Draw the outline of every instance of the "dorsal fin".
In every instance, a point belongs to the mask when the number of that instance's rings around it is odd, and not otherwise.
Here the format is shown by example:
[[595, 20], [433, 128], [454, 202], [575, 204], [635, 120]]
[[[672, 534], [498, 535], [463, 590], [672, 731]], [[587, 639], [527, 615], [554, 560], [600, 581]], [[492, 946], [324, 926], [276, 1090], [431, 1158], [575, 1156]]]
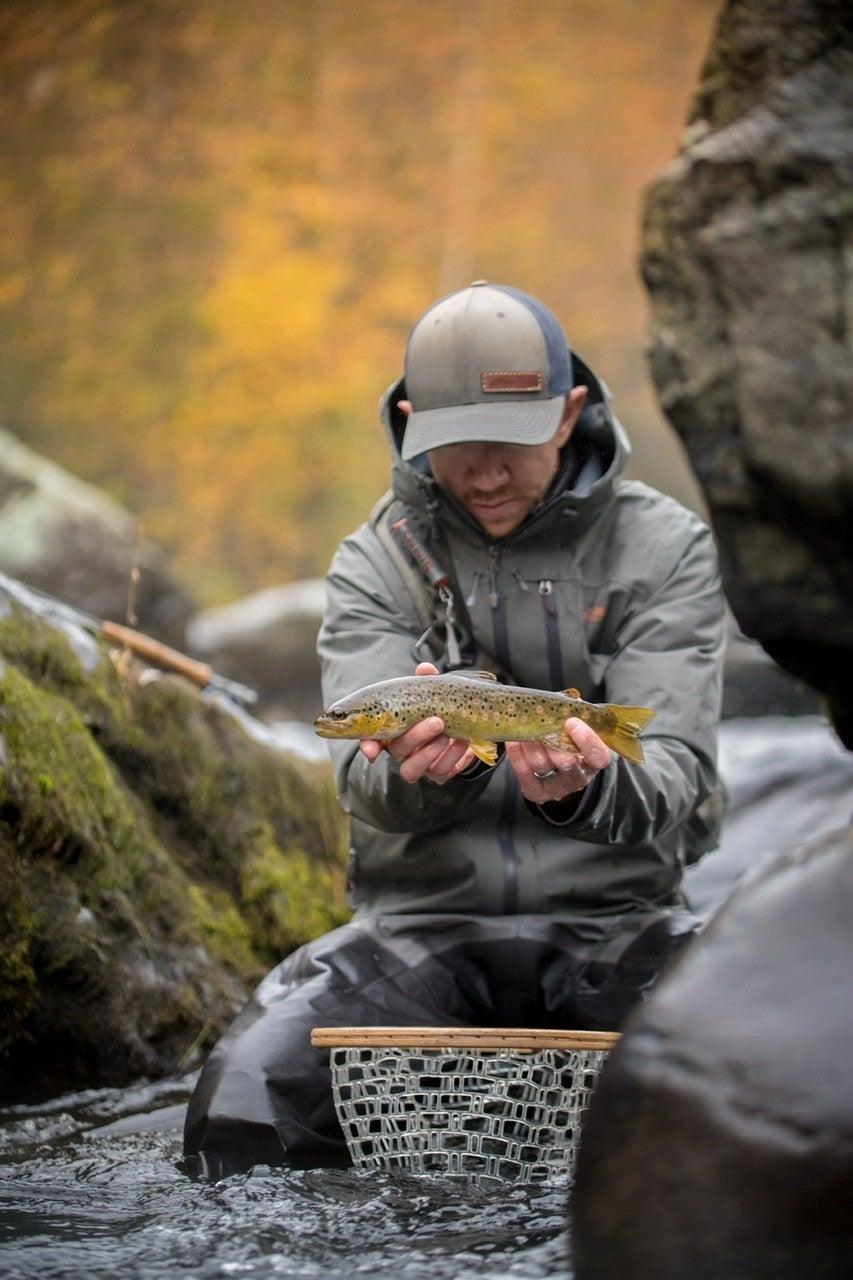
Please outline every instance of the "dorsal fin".
[[575, 700], [582, 700], [581, 694], [576, 688], [572, 687], [564, 691], [565, 695]]
[[492, 672], [484, 670], [460, 670], [453, 673], [467, 678], [488, 680], [493, 681], [497, 681], [497, 676]]

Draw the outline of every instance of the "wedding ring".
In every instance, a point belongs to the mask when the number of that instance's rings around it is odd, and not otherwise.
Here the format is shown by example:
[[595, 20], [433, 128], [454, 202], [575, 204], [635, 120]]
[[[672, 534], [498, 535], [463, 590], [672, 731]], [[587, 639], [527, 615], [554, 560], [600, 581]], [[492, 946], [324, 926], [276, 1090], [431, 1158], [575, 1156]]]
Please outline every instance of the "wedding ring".
[[558, 770], [552, 768], [542, 774], [534, 770], [533, 773], [534, 777], [543, 782], [547, 781], [556, 776]]

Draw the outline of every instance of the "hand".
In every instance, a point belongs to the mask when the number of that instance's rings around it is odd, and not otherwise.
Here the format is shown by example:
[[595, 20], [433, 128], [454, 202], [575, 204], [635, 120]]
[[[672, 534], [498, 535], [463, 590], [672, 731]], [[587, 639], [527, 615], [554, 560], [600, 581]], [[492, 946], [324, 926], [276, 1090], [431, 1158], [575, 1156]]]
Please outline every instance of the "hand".
[[[584, 789], [600, 771], [608, 766], [612, 757], [611, 750], [589, 726], [579, 719], [572, 717], [565, 721], [565, 731], [579, 749], [577, 753], [553, 749], [538, 741], [506, 742], [507, 757], [518, 779], [523, 795], [532, 802], [538, 804], [562, 800]], [[554, 776], [542, 778], [536, 776], [554, 771]]]
[[[384, 747], [398, 764], [400, 777], [408, 783], [414, 783], [426, 778], [435, 783], [442, 785], [463, 771], [476, 759], [467, 742], [451, 738], [444, 734], [444, 723], [440, 717], [432, 717], [419, 722], [403, 733], [385, 742], [369, 739], [362, 740], [360, 750], [371, 763], [378, 759]], [[421, 676], [439, 675], [439, 671], [432, 663], [421, 662], [416, 666], [415, 674]]]

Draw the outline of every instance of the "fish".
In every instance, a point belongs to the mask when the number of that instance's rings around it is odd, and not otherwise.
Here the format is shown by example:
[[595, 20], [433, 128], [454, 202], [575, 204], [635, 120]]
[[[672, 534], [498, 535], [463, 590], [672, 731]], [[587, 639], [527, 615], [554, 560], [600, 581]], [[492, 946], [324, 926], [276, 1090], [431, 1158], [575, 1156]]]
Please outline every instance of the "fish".
[[449, 736], [469, 743], [473, 753], [491, 767], [497, 763], [496, 742], [538, 740], [550, 748], [577, 753], [579, 749], [564, 730], [567, 717], [576, 717], [589, 725], [613, 751], [631, 762], [644, 764], [644, 754], [638, 737], [656, 713], [648, 708], [586, 702], [574, 688], [559, 692], [500, 684], [490, 671], [469, 671], [439, 675], [398, 677], [371, 684], [332, 703], [314, 722], [315, 733], [324, 738], [367, 738], [382, 741], [398, 736], [420, 721], [439, 715]]

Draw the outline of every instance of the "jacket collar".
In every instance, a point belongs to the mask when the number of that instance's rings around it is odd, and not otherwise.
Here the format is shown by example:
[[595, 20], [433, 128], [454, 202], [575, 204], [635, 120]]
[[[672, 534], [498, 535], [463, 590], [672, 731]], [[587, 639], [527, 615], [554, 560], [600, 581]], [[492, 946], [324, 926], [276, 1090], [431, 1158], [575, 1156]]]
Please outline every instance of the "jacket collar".
[[[572, 540], [588, 526], [613, 497], [615, 484], [630, 457], [631, 449], [627, 433], [612, 411], [608, 386], [573, 352], [578, 382], [589, 386], [589, 395], [568, 447], [574, 452], [573, 465], [564, 465], [558, 482], [550, 493], [502, 543], [520, 544], [547, 531], [561, 541]], [[396, 403], [407, 396], [402, 377], [390, 386], [380, 402], [380, 413], [392, 453], [392, 487], [396, 497], [422, 513], [429, 521], [438, 520], [473, 543], [488, 544], [488, 535], [433, 479], [424, 456], [405, 463], [399, 453], [406, 421]]]

